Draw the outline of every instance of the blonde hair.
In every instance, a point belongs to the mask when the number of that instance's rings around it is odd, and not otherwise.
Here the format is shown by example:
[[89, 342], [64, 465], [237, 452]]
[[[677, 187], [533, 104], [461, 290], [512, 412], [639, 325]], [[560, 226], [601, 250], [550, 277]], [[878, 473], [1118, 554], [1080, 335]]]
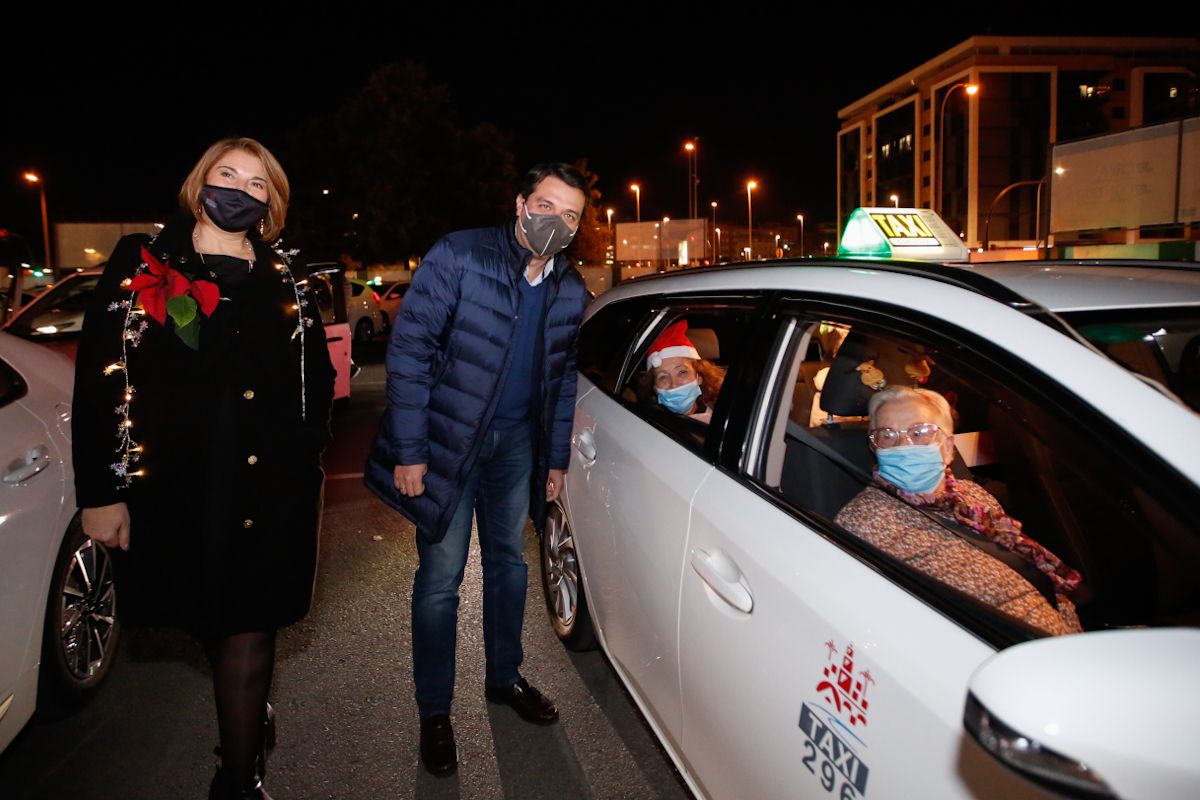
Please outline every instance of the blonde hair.
[[200, 218], [199, 195], [207, 180], [207, 175], [214, 165], [223, 155], [232, 150], [241, 150], [262, 161], [268, 186], [268, 212], [263, 221], [262, 238], [269, 243], [275, 241], [283, 230], [290, 194], [290, 185], [281, 165], [271, 152], [257, 140], [246, 137], [229, 137], [218, 141], [208, 148], [186, 177], [180, 189], [179, 200], [181, 207]]
[[954, 428], [952, 411], [948, 402], [943, 395], [935, 391], [901, 385], [890, 386], [871, 396], [868, 404], [869, 424], [872, 429], [876, 428], [878, 411], [886, 403], [897, 400], [912, 400], [925, 404], [935, 412], [935, 421], [947, 435], [953, 434]]

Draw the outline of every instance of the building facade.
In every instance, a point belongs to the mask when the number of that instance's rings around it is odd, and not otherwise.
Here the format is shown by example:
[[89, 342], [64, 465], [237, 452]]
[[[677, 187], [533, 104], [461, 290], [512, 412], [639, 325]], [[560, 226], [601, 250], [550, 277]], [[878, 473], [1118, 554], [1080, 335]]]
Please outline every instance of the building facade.
[[[1002, 37], [980, 36], [970, 38], [841, 109], [837, 147], [839, 231], [852, 209], [861, 206], [921, 207], [935, 209], [971, 248], [1025, 248], [1048, 245], [1050, 154], [1056, 144], [1200, 115], [1200, 40], [1191, 38]], [[1155, 234], [1137, 229], [1120, 232], [1123, 242]], [[1185, 226], [1184, 239], [1193, 233]]]

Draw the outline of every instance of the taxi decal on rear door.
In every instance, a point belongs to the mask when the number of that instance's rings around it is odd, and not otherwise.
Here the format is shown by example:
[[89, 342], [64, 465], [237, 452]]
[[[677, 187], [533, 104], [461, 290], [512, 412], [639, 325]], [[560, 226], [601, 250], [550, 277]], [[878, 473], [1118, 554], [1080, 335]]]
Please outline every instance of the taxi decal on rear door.
[[869, 703], [866, 690], [875, 682], [868, 669], [856, 670], [853, 643], [848, 643], [841, 655], [832, 638], [825, 643], [828, 661], [815, 688], [823, 701], [803, 702], [798, 725], [806, 737], [802, 762], [809, 772], [818, 778], [824, 790], [844, 800], [865, 796], [869, 770], [862, 757], [866, 744], [859, 734], [866, 728]]

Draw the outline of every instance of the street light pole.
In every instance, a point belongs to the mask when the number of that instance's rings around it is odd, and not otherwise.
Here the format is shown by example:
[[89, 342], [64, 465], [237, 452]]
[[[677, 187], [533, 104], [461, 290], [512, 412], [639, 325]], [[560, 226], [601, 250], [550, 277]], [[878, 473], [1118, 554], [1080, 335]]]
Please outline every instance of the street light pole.
[[804, 214], [797, 214], [797, 219], [799, 223], [800, 237], [800, 257], [803, 258], [805, 253], [805, 247], [804, 243], [805, 237], [804, 218]]
[[748, 221], [748, 237], [747, 260], [752, 260], [752, 249], [753, 245], [752, 234], [752, 190], [757, 188], [758, 183], [754, 180], [749, 180], [746, 185], [747, 193]]
[[[712, 226], [714, 230], [717, 230], [716, 210], [718, 205], [717, 201], [711, 201], [712, 219]], [[717, 247], [714, 252], [713, 257], [713, 262], [716, 263], [719, 261], [719, 247]], [[719, 245], [719, 238], [716, 243]]]
[[698, 216], [698, 205], [697, 186], [698, 182], [697, 167], [698, 148], [696, 144], [698, 138], [684, 143], [684, 149], [687, 154], [688, 166], [688, 217], [693, 219]]
[[43, 229], [44, 249], [44, 269], [52, 274], [52, 260], [51, 256], [47, 206], [44, 181], [36, 173], [28, 172], [23, 175], [29, 183], [38, 185], [40, 197], [40, 205]]
[[946, 105], [950, 96], [956, 89], [963, 88], [969, 96], [975, 95], [980, 88], [977, 84], [962, 82], [953, 85], [946, 92], [940, 105], [939, 116], [939, 134], [936, 142], [938, 178], [936, 204], [936, 211], [941, 216], [944, 210], [942, 202], [944, 178], [944, 130]]
[[636, 183], [630, 185], [630, 190], [635, 193], [636, 215], [636, 221], [640, 224], [640, 186]]

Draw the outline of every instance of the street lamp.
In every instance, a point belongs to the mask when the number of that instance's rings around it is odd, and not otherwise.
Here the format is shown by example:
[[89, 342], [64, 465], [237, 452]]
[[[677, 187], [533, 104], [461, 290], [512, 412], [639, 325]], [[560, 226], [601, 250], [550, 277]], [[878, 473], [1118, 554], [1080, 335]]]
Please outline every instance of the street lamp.
[[698, 198], [697, 194], [698, 180], [697, 160], [698, 154], [697, 139], [684, 143], [684, 149], [687, 155], [689, 172], [688, 179], [688, 198], [689, 218], [695, 218], [698, 214]]
[[805, 254], [804, 241], [805, 237], [804, 224], [804, 214], [797, 214], [797, 219], [799, 223], [800, 237], [800, 257], [803, 258]]
[[942, 198], [943, 194], [944, 154], [944, 134], [945, 112], [948, 99], [955, 90], [960, 88], [964, 89], [968, 96], [973, 96], [978, 92], [979, 88], [978, 84], [963, 82], [952, 85], [944, 94], [939, 113], [939, 134], [935, 145], [936, 149], [938, 176], [936, 210], [939, 214], [943, 214]]
[[752, 192], [758, 185], [755, 180], [749, 180], [746, 185], [748, 209], [748, 246], [747, 248], [748, 260], [752, 258]]
[[774, 235], [775, 249], [775, 254], [774, 252], [775, 257], [779, 257], [780, 253], [779, 248], [780, 237], [779, 233]]
[[23, 178], [31, 184], [37, 184], [39, 189], [44, 241], [44, 267], [47, 272], [52, 271], [52, 261], [51, 257], [47, 207], [44, 182], [38, 174], [31, 172], [25, 172]]
[[606, 209], [607, 220], [608, 222], [608, 227], [611, 232], [612, 224], [612, 220], [614, 209], [610, 207]]
[[824, 242], [823, 245], [824, 253], [827, 257], [829, 246], [829, 242]]
[[716, 237], [716, 257], [714, 260], [715, 263], [720, 263], [719, 260], [721, 236], [721, 229], [714, 226]]
[[891, 200], [896, 208], [900, 207], [899, 206], [899, 196], [896, 194], [889, 195], [889, 200]]
[[629, 189], [635, 193], [636, 201], [636, 221], [640, 224], [640, 186], [635, 183], [630, 185]]

